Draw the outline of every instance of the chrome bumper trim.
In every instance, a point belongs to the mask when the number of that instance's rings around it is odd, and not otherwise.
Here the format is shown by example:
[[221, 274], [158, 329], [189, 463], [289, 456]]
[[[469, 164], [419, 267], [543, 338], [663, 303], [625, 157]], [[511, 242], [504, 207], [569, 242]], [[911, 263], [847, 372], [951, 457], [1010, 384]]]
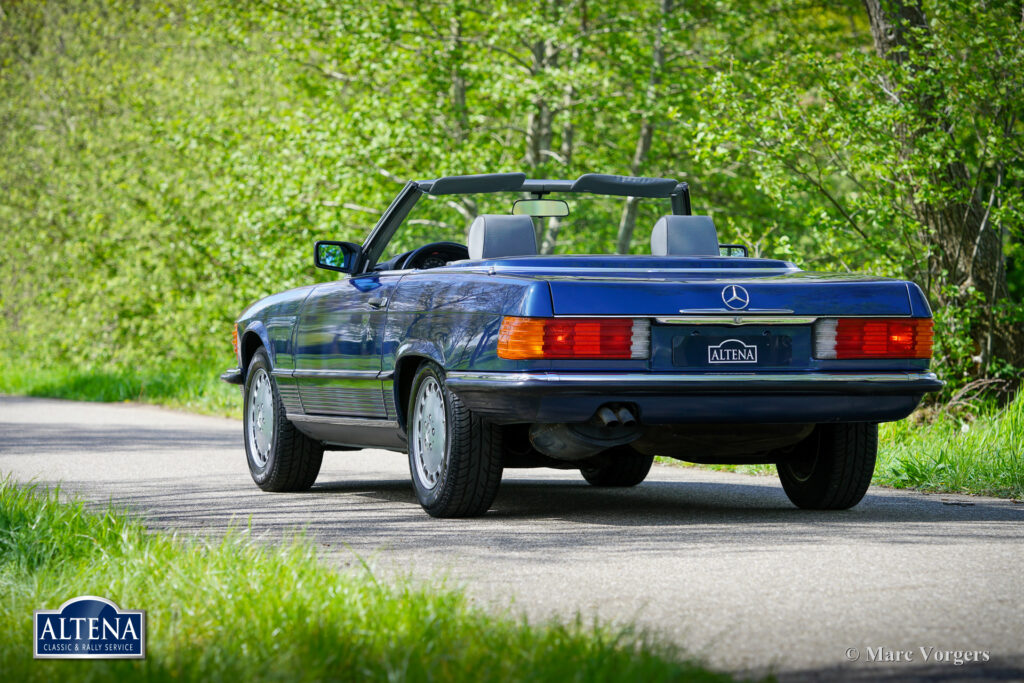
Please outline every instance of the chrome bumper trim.
[[751, 382], [763, 383], [768, 382], [790, 383], [795, 382], [836, 383], [863, 382], [900, 384], [924, 381], [937, 381], [937, 376], [931, 372], [855, 373], [706, 373], [697, 374], [619, 373], [570, 373], [540, 372], [534, 373], [512, 372], [507, 373], [454, 371], [447, 373], [447, 378], [467, 383], [474, 382], [499, 383], [514, 385], [530, 382], [542, 383], [547, 382], [568, 385], [585, 385], [645, 384], [656, 386], [664, 384], [741, 384]]

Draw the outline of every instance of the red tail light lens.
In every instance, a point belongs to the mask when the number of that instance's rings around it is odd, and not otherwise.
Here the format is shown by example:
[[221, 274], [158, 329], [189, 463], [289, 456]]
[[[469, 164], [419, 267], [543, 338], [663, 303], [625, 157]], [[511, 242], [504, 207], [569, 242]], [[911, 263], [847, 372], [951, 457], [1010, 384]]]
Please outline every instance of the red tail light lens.
[[815, 326], [815, 357], [822, 359], [857, 359], [880, 358], [925, 359], [931, 358], [933, 339], [933, 321], [929, 318], [840, 318], [819, 320]]
[[647, 319], [595, 318], [540, 318], [504, 317], [499, 335], [498, 356], [505, 359], [632, 359], [649, 357], [650, 327]]

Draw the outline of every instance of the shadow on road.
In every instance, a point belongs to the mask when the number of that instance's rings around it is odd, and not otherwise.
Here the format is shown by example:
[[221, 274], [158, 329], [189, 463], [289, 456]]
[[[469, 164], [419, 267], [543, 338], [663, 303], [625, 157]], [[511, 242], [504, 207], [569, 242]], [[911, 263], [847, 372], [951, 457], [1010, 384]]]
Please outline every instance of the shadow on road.
[[74, 404], [76, 422], [52, 420], [44, 413], [65, 407], [61, 403], [4, 397], [6, 420], [0, 419], [0, 468], [28, 473], [44, 486], [60, 485], [99, 504], [109, 501], [142, 514], [156, 527], [215, 534], [237, 525], [283, 537], [301, 528], [328, 542], [371, 548], [393, 546], [429, 550], [456, 540], [460, 550], [533, 549], [552, 556], [555, 549], [588, 547], [614, 548], [609, 539], [640, 539], [649, 552], [677, 552], [682, 547], [714, 541], [739, 550], [769, 543], [803, 545], [845, 539], [904, 544], [940, 544], [964, 530], [963, 544], [1018, 538], [1024, 507], [980, 498], [975, 505], [945, 505], [942, 497], [875, 489], [853, 510], [830, 512], [801, 511], [791, 506], [776, 480], [677, 468], [655, 467], [648, 482], [630, 489], [597, 489], [570, 473], [552, 476], [521, 470], [509, 471], [490, 513], [478, 519], [434, 520], [421, 511], [414, 497], [403, 456], [370, 451], [333, 455], [319, 482], [308, 493], [271, 495], [256, 488], [245, 469], [238, 423], [150, 409]]
[[35, 456], [62, 450], [73, 451], [77, 454], [123, 452], [184, 451], [203, 449], [237, 449], [241, 441], [241, 428], [237, 434], [230, 434], [221, 429], [202, 430], [193, 428], [177, 431], [165, 428], [153, 428], [140, 425], [109, 427], [99, 427], [88, 425], [68, 425], [34, 424], [28, 430], [2, 429], [3, 443], [0, 447], [0, 455]]
[[[520, 479], [505, 482], [490, 513], [476, 519], [436, 520], [422, 513], [407, 479], [334, 479], [317, 484], [309, 492], [288, 494], [260, 492], [244, 474], [228, 487], [173, 479], [153, 480], [125, 485], [89, 483], [89, 498], [125, 505], [147, 518], [153, 526], [217, 535], [233, 527], [284, 538], [301, 528], [319, 543], [348, 545], [362, 552], [387, 547], [436, 551], [440, 540], [457, 543], [460, 552], [535, 551], [557, 562], [557, 552], [570, 548], [603, 547], [611, 555], [621, 546], [634, 553], [636, 545], [612, 543], [617, 537], [641, 541], [647, 553], [677, 553], [688, 547], [713, 543], [743, 552], [769, 543], [774, 547], [832, 543], [836, 538], [900, 544], [945, 544], [950, 538], [950, 522], [971, 525], [961, 540], [965, 544], [1017, 539], [1024, 512], [1007, 504], [949, 506], [936, 496], [905, 495], [888, 492], [870, 494], [853, 510], [828, 512], [798, 510], [790, 505], [781, 490], [759, 484], [713, 482], [652, 481], [628, 490], [598, 489], [581, 482]], [[879, 534], [880, 526], [900, 530], [894, 534]]]

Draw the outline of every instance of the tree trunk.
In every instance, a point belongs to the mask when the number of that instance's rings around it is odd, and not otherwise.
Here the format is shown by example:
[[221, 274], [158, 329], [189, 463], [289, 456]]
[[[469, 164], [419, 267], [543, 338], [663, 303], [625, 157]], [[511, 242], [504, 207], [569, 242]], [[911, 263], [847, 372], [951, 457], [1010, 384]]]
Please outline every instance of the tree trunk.
[[[649, 110], [657, 96], [657, 87], [661, 81], [665, 61], [664, 34], [668, 18], [672, 10], [673, 0], [661, 0], [660, 17], [655, 29], [650, 73], [644, 97], [646, 113], [642, 119], [638, 138], [630, 168], [631, 175], [637, 176], [643, 172], [652, 142], [654, 126]], [[629, 197], [624, 204], [618, 228], [616, 251], [621, 254], [629, 253], [637, 218], [639, 198]]]
[[[576, 96], [576, 90], [572, 82], [564, 87], [561, 110], [562, 122], [560, 148], [560, 160], [562, 165], [567, 171], [571, 171], [574, 149], [575, 130], [572, 109]], [[539, 250], [540, 254], [553, 254], [557, 244], [557, 239], [563, 222], [557, 217], [550, 217], [545, 224]], [[588, 29], [586, 0], [581, 0], [579, 5], [580, 19], [580, 36], [585, 35]], [[582, 63], [583, 55], [582, 39], [574, 47], [571, 54], [571, 64], [577, 65]]]
[[[639, 207], [639, 199], [635, 197], [628, 197], [625, 202], [618, 227], [616, 253], [625, 254], [629, 253]], [[636, 176], [641, 173], [649, 151], [653, 135], [653, 126], [648, 118], [642, 122], [641, 131], [630, 168], [632, 175]]]
[[[932, 272], [946, 272], [945, 283], [957, 286], [955, 295], [941, 290], [930, 293], [941, 306], [976, 306], [968, 293], [972, 288], [981, 294], [985, 308], [984, 320], [971, 330], [975, 345], [978, 376], [985, 376], [993, 357], [1003, 358], [1016, 366], [1024, 366], [1024, 328], [1001, 322], [995, 316], [995, 305], [1008, 297], [1008, 291], [1002, 229], [991, 218], [994, 197], [1003, 180], [1001, 169], [980, 164], [974, 178], [963, 161], [954, 160], [932, 171], [928, 183], [951, 189], [948, 200], [921, 201], [917, 199], [922, 179], [909, 173], [903, 177], [904, 196], [915, 217], [924, 227], [923, 238], [930, 248]], [[916, 31], [929, 31], [928, 19], [919, 0], [864, 0], [877, 54], [891, 63], [902, 66], [908, 63], [908, 49]], [[913, 88], [898, 90], [894, 83], [886, 83], [887, 90], [919, 112], [924, 112], [916, 126], [899, 126], [894, 134], [901, 143], [903, 161], [910, 159], [916, 144], [924, 135], [951, 130], [954, 122], [943, 120], [943, 109], [931, 93], [915, 92]], [[911, 64], [905, 68], [918, 68]]]
[[465, 142], [469, 128], [468, 112], [466, 96], [467, 86], [464, 70], [464, 62], [461, 43], [463, 31], [460, 7], [456, 6], [453, 10], [453, 15], [450, 20], [451, 50], [453, 58], [451, 62], [451, 95], [454, 118], [455, 141], [460, 144]]

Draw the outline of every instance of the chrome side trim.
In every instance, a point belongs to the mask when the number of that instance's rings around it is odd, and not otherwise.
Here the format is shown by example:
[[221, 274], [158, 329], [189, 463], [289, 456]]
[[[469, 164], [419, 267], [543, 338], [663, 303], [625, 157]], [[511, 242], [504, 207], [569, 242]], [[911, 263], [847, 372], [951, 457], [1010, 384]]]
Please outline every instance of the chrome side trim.
[[683, 384], [773, 382], [818, 382], [822, 383], [846, 382], [908, 383], [926, 380], [938, 380], [937, 376], [931, 372], [855, 373], [707, 373], [695, 374], [585, 373], [559, 373], [553, 372], [519, 373], [471, 372], [448, 372], [447, 378], [467, 382], [492, 382], [512, 385], [530, 382], [543, 382], [584, 385], [597, 384], [638, 383], [656, 386], [660, 384]]
[[288, 411], [286, 414], [287, 419], [296, 422], [314, 423], [327, 424], [341, 426], [351, 426], [398, 429], [398, 422], [390, 420], [347, 417], [328, 416], [324, 415], [309, 415], [304, 413]]
[[712, 316], [707, 315], [703, 316], [688, 316], [656, 317], [655, 321], [662, 324], [677, 325], [722, 325], [731, 326], [754, 325], [796, 325], [811, 324], [817, 320], [818, 316], [764, 316], [758, 315]]
[[275, 369], [272, 374], [276, 377], [303, 378], [346, 379], [373, 379], [388, 380], [393, 378], [394, 371], [380, 371], [332, 370], [279, 370]]
[[375, 370], [364, 371], [360, 370], [318, 370], [310, 369], [308, 370], [295, 370], [288, 372], [286, 371], [281, 373], [295, 378], [328, 379], [361, 379], [370, 380], [377, 379], [381, 373]]

